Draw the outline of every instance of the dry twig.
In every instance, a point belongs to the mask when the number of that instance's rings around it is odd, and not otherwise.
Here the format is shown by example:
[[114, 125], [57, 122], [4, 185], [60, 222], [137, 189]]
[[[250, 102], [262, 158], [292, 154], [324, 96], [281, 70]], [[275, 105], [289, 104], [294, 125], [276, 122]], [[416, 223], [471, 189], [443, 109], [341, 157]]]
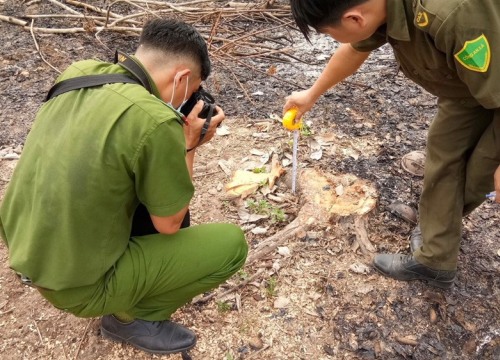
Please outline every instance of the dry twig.
[[34, 33], [33, 30], [34, 19], [32, 19], [30, 28], [30, 32], [34, 41], [36, 49], [38, 52], [42, 60], [43, 61], [54, 70], [60, 74], [62, 72], [59, 70], [47, 61], [44, 57], [40, 49]]
[[[200, 33], [207, 41], [210, 53], [215, 63], [222, 64], [235, 80], [247, 99], [252, 102], [240, 79], [242, 73], [257, 73], [297, 87], [297, 83], [283, 79], [273, 74], [262, 71], [253, 66], [253, 61], [268, 62], [270, 66], [278, 62], [286, 62], [290, 59], [302, 61], [293, 55], [287, 45], [293, 43], [290, 33], [293, 23], [289, 6], [276, 4], [271, 1], [260, 3], [215, 2], [207, 0], [198, 0], [174, 3], [160, 1], [138, 0], [117, 0], [110, 3], [105, 8], [97, 6], [88, 1], [76, 0], [49, 0], [49, 3], [61, 9], [62, 13], [54, 14], [25, 15], [31, 20], [31, 25], [23, 19], [10, 16], [0, 15], [0, 21], [18, 25], [31, 32], [36, 48], [44, 62], [57, 71], [43, 56], [35, 37], [35, 33], [52, 34], [92, 33], [103, 46], [107, 47], [99, 37], [103, 32], [118, 32], [137, 37], [142, 30], [141, 26], [148, 17], [174, 16], [196, 27]], [[33, 19], [39, 19], [44, 26], [34, 27]], [[57, 19], [57, 27], [50, 19]], [[82, 26], [82, 20], [89, 22]], [[77, 9], [83, 9], [82, 13]]]
[[94, 319], [91, 319], [87, 324], [86, 328], [85, 328], [84, 332], [80, 341], [74, 357], [75, 360], [77, 359], [83, 342], [88, 332], [88, 330], [91, 324], [93, 323]]
[[222, 298], [227, 295], [246, 285], [257, 278], [263, 273], [264, 269], [259, 269], [255, 274], [243, 281], [239, 283], [227, 290], [220, 294], [218, 294], [215, 292], [209, 295], [203, 297], [193, 302], [194, 304], [207, 302], [208, 301], [215, 297], [219, 299]]

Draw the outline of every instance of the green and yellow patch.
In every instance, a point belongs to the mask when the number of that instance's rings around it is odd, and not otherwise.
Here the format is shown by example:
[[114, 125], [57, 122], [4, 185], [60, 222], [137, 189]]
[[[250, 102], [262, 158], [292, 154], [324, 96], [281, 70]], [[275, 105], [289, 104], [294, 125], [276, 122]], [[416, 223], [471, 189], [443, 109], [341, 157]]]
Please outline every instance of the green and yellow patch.
[[490, 63], [491, 53], [489, 43], [485, 35], [483, 33], [482, 35], [472, 40], [466, 41], [462, 49], [454, 55], [456, 59], [461, 65], [470, 70], [478, 72], [487, 72]]

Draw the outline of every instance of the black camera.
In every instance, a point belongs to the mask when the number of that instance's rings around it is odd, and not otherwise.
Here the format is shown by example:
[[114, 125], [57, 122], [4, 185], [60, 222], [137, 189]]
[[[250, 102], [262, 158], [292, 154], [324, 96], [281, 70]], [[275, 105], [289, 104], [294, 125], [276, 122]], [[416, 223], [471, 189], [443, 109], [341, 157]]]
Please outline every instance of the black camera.
[[216, 115], [217, 113], [215, 106], [215, 101], [212, 95], [206, 91], [201, 87], [197, 90], [199, 91], [194, 92], [191, 96], [182, 107], [180, 110], [181, 113], [186, 116], [191, 112], [193, 108], [199, 100], [202, 100], [204, 103], [203, 107], [198, 116], [200, 118], [206, 119], [207, 117]]

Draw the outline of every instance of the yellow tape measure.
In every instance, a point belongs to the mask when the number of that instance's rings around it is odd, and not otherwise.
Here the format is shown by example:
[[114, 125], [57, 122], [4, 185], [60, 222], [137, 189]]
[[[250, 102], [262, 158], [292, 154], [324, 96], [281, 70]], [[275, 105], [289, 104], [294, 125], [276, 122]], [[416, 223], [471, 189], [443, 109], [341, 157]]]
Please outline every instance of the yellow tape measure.
[[292, 108], [287, 111], [283, 117], [282, 122], [283, 125], [285, 129], [293, 131], [298, 130], [302, 127], [302, 120], [297, 121], [299, 122], [294, 122], [297, 112], [297, 108]]

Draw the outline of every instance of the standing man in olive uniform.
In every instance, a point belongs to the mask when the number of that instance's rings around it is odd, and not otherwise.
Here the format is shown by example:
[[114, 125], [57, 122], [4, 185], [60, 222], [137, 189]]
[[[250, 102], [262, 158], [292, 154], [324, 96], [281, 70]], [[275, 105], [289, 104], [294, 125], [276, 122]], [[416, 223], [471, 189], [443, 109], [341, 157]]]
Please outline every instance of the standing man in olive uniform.
[[386, 43], [392, 46], [396, 59], [405, 75], [438, 97], [438, 112], [428, 132], [424, 185], [419, 207], [420, 221], [411, 238], [412, 255], [380, 254], [374, 258], [374, 267], [384, 275], [400, 280], [423, 280], [434, 286], [445, 288], [452, 286], [456, 273], [462, 226], [462, 216], [468, 214], [485, 200], [485, 194], [496, 190], [495, 201], [500, 202], [500, 2], [492, 0], [291, 0], [292, 13], [301, 32], [308, 38], [311, 28], [329, 35], [341, 44], [316, 82], [307, 90], [293, 93], [287, 98], [284, 111], [294, 106], [298, 108], [298, 118], [312, 107], [320, 95], [357, 70], [373, 50]]

